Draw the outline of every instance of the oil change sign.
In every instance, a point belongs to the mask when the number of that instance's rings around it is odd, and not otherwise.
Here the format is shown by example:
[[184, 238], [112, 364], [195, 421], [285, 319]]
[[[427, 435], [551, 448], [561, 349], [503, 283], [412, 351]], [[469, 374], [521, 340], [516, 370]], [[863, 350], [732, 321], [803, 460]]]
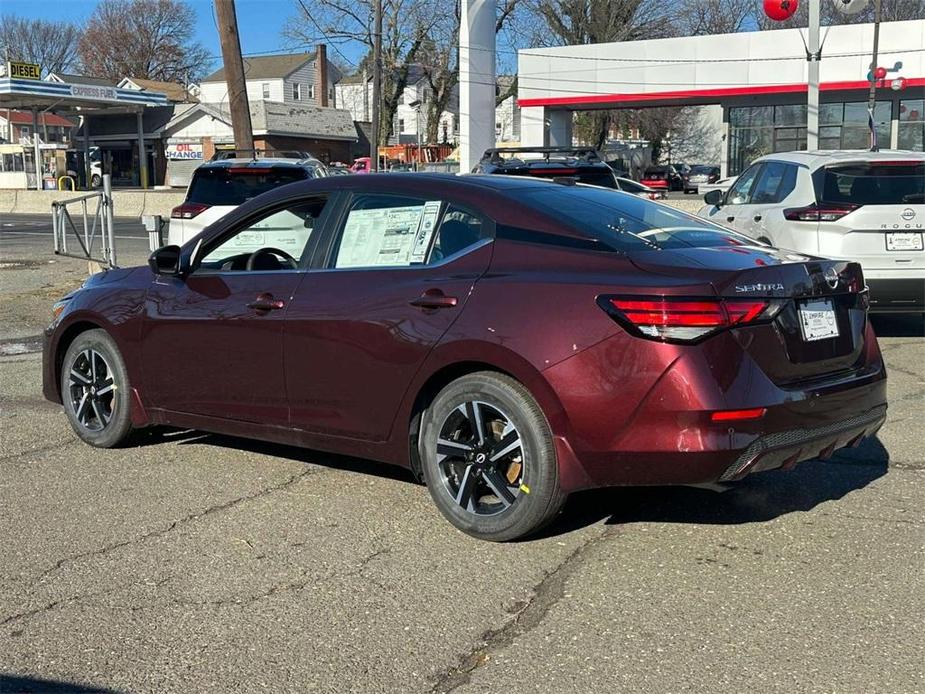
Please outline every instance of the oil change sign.
[[166, 158], [170, 160], [199, 160], [203, 159], [203, 149], [201, 144], [186, 143], [168, 144], [165, 152]]
[[41, 70], [39, 64], [20, 62], [14, 62], [10, 61], [8, 64], [8, 77], [15, 79], [21, 79], [40, 80], [41, 76]]

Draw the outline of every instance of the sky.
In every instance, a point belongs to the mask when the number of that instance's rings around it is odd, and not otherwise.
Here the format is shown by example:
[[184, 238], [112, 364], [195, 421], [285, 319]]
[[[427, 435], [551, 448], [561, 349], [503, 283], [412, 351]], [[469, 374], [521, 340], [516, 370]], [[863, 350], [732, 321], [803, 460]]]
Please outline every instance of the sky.
[[[287, 52], [289, 47], [280, 35], [286, 20], [295, 14], [293, 0], [236, 0], [235, 4], [243, 53]], [[28, 3], [11, 0], [0, 0], [0, 13], [17, 15], [24, 14], [33, 19], [64, 20], [82, 23], [91, 15], [96, 4], [95, 0], [43, 0]], [[211, 67], [216, 68], [220, 66], [220, 47], [211, 0], [185, 0], [193, 8], [197, 16], [196, 37], [210, 52], [215, 58]], [[29, 11], [23, 12], [21, 8], [27, 5]], [[353, 61], [358, 58], [347, 53]]]

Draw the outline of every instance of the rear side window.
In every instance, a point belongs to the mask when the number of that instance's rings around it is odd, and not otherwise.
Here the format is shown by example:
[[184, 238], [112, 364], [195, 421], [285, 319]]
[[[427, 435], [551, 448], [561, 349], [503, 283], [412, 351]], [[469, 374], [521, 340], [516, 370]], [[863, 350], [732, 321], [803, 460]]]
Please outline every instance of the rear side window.
[[210, 167], [196, 169], [187, 197], [187, 202], [213, 206], [237, 206], [256, 196], [280, 186], [307, 178], [307, 173], [302, 167], [289, 166], [285, 167]]
[[852, 203], [858, 205], [896, 205], [925, 203], [925, 162], [881, 161], [839, 165], [820, 169], [813, 176], [817, 199], [822, 202], [833, 203]]
[[751, 200], [752, 204], [769, 204], [781, 202], [792, 192], [795, 187], [798, 169], [796, 166], [778, 162], [767, 162], [755, 187]]

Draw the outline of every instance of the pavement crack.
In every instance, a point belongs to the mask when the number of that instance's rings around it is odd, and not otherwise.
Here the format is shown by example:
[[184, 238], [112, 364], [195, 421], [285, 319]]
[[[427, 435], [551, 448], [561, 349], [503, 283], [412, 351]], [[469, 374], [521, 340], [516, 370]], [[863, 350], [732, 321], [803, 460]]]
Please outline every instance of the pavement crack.
[[588, 555], [597, 545], [617, 532], [616, 526], [606, 527], [600, 534], [586, 540], [553, 569], [545, 573], [544, 577], [533, 588], [531, 597], [525, 602], [519, 604], [511, 619], [501, 626], [484, 632], [475, 646], [468, 652], [460, 656], [456, 664], [437, 676], [429, 694], [447, 694], [470, 682], [473, 672], [490, 660], [492, 653], [510, 646], [515, 639], [531, 631], [540, 625], [554, 606], [564, 597], [567, 581], [582, 564]]
[[80, 441], [76, 438], [73, 438], [45, 446], [31, 449], [18, 453], [0, 457], [0, 464], [13, 460], [33, 455], [40, 454], [67, 447]]
[[222, 512], [241, 504], [285, 489], [296, 484], [307, 476], [324, 470], [326, 468], [309, 468], [301, 472], [293, 475], [281, 483], [264, 488], [254, 493], [238, 497], [225, 502], [208, 507], [203, 510], [191, 513], [169, 523], [168, 525], [129, 539], [109, 544], [98, 548], [59, 559], [56, 563], [42, 572], [33, 582], [34, 587], [65, 566], [90, 557], [105, 555], [131, 545], [138, 544], [157, 537], [161, 537], [184, 525], [216, 513]]

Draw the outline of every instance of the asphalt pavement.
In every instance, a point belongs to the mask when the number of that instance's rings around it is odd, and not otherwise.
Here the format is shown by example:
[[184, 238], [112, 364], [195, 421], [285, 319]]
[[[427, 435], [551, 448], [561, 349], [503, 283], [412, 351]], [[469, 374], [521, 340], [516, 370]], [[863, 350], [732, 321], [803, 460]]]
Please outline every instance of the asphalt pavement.
[[[363, 460], [191, 431], [153, 430], [128, 449], [95, 450], [75, 439], [59, 407], [42, 399], [37, 337], [49, 317], [49, 303], [86, 277], [86, 262], [54, 256], [41, 219], [0, 218], [0, 691], [198, 692], [202, 691], [349, 692], [867, 692], [904, 694], [925, 691], [925, 423], [925, 341], [921, 318], [875, 319], [890, 374], [888, 421], [877, 437], [826, 462], [805, 462], [792, 471], [762, 473], [724, 491], [690, 487], [604, 490], [575, 495], [557, 522], [538, 538], [512, 544], [479, 543], [452, 529], [405, 472]], [[149, 252], [142, 225], [128, 220], [117, 227], [124, 262], [142, 262]]]

